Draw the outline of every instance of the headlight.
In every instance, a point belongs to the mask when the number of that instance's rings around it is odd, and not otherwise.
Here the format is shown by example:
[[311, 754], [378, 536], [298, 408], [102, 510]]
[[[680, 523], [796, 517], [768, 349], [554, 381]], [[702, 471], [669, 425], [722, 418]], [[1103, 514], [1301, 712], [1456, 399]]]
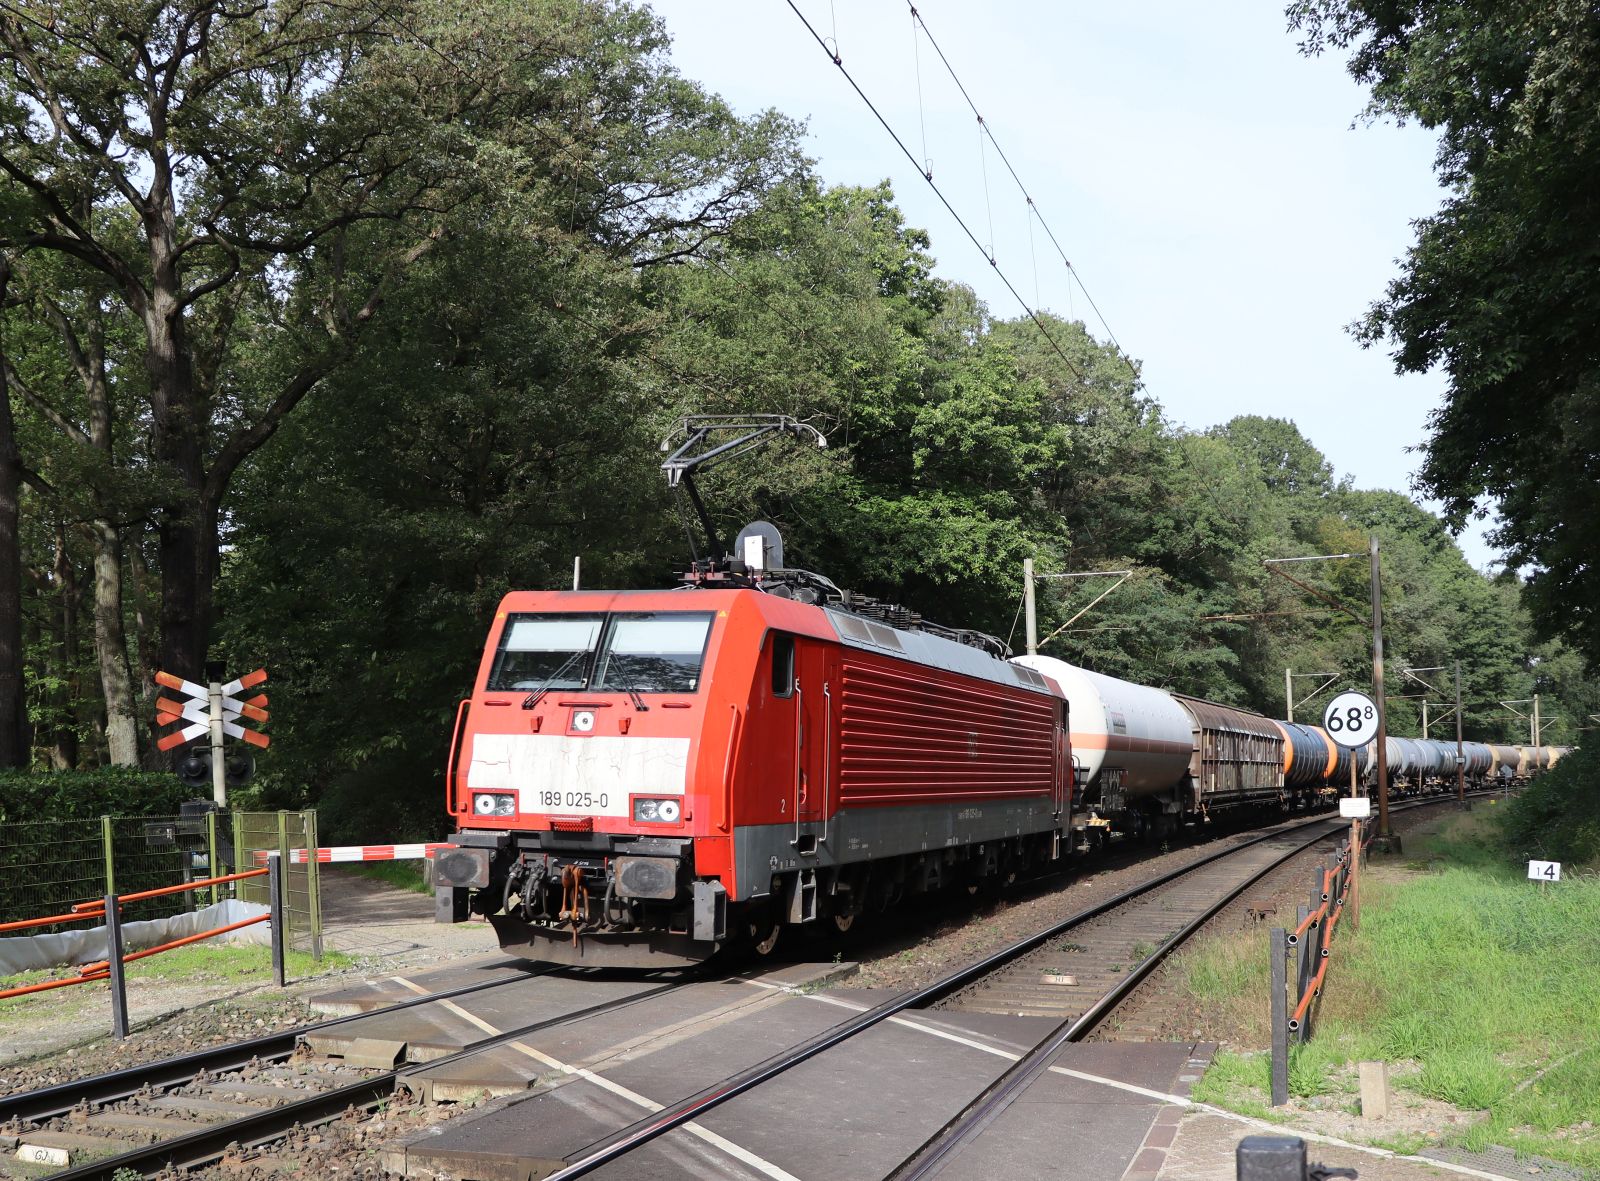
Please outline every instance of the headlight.
[[507, 793], [476, 793], [473, 799], [473, 811], [480, 816], [510, 816], [516, 813], [515, 795]]
[[681, 815], [681, 804], [676, 799], [657, 799], [641, 798], [634, 801], [633, 816], [635, 822], [656, 823], [676, 823]]

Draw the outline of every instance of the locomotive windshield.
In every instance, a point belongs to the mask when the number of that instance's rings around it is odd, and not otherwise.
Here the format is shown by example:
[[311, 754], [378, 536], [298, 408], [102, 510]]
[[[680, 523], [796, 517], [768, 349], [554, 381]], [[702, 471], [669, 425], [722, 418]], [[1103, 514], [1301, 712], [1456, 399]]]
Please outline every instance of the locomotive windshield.
[[606, 615], [513, 615], [507, 622], [486, 686], [490, 692], [540, 689], [659, 693], [692, 693], [698, 689], [712, 613], [653, 612]]
[[598, 691], [627, 691], [671, 693], [695, 692], [698, 686], [712, 616], [708, 613], [656, 613], [613, 616], [592, 688]]
[[604, 617], [598, 615], [517, 615], [508, 620], [486, 687], [491, 691], [530, 690], [543, 686], [549, 689], [580, 689], [587, 683]]

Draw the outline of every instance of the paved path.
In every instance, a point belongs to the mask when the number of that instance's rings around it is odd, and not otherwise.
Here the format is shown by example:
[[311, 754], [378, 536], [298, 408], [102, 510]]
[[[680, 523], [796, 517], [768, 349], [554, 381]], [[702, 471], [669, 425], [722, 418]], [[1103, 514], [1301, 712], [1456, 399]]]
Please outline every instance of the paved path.
[[321, 868], [324, 946], [356, 957], [382, 959], [389, 967], [414, 966], [466, 955], [498, 953], [498, 945], [492, 930], [482, 921], [457, 924], [439, 924], [434, 921], [434, 896], [403, 890], [332, 864]]

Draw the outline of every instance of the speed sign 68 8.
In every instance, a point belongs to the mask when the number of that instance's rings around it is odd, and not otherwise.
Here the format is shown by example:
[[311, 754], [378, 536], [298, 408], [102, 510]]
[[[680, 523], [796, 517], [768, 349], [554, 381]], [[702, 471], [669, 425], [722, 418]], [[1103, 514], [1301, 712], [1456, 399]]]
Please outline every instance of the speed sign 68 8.
[[1379, 725], [1376, 706], [1372, 698], [1361, 692], [1347, 691], [1336, 695], [1328, 704], [1324, 712], [1323, 727], [1336, 744], [1349, 748], [1364, 746], [1377, 736]]

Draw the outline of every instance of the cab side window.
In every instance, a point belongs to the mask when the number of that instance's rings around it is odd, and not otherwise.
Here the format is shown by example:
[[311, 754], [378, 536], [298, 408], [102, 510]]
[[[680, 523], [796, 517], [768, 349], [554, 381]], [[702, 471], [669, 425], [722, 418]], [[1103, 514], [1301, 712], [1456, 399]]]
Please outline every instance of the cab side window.
[[774, 697], [785, 698], [792, 696], [794, 681], [794, 637], [791, 635], [772, 633], [772, 693]]

